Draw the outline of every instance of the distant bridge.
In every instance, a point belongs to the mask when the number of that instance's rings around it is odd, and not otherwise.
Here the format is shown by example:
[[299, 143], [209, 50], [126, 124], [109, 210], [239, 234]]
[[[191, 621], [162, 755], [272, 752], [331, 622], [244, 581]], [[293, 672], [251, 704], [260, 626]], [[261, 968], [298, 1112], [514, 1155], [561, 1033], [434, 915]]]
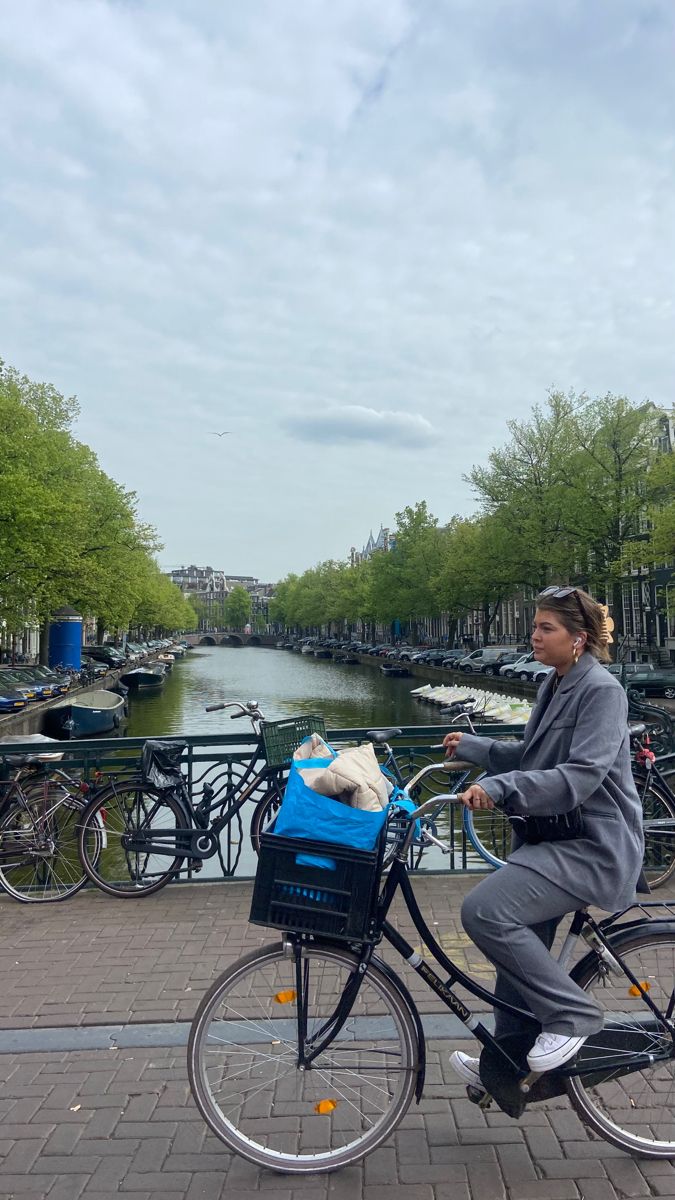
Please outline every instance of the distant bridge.
[[275, 646], [279, 636], [254, 633], [247, 634], [237, 630], [219, 630], [217, 631], [200, 632], [185, 635], [182, 640], [187, 641], [192, 647], [202, 645], [213, 646], [217, 645], [236, 646]]

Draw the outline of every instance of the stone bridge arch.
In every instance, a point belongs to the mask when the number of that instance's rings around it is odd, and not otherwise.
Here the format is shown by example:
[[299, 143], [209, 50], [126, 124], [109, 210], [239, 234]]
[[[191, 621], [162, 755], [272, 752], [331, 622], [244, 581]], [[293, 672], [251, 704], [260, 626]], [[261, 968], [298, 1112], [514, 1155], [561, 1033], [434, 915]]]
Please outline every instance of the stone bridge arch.
[[205, 635], [200, 638], [198, 645], [216, 646], [216, 638], [210, 635]]
[[242, 636], [236, 633], [229, 633], [231, 634], [226, 634], [220, 637], [218, 644], [220, 645], [233, 646], [241, 646], [244, 644], [244, 640]]

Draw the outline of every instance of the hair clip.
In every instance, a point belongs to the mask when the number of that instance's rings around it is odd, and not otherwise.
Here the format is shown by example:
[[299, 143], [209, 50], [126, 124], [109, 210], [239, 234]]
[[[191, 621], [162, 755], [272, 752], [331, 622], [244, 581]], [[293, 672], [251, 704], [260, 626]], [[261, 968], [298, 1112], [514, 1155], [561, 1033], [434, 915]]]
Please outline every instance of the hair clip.
[[601, 640], [607, 644], [613, 643], [614, 638], [610, 635], [614, 629], [614, 621], [609, 615], [609, 609], [607, 605], [600, 604], [599, 607], [601, 611]]

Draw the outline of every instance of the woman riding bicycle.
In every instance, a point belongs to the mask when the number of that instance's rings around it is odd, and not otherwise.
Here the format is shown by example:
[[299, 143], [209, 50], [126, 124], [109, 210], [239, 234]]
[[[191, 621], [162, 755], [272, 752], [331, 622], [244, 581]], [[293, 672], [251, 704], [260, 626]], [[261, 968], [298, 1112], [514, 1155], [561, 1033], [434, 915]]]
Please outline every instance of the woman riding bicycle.
[[[609, 661], [606, 611], [580, 588], [551, 586], [539, 594], [531, 641], [536, 660], [554, 668], [542, 685], [521, 743], [450, 732], [444, 740], [447, 753], [484, 767], [490, 777], [464, 791], [461, 801], [471, 809], [503, 808], [514, 826], [513, 848], [506, 865], [479, 883], [465, 898], [461, 916], [465, 930], [497, 969], [495, 995], [513, 1005], [529, 1008], [543, 1028], [526, 1057], [531, 1072], [542, 1072], [562, 1067], [603, 1024], [601, 1011], [589, 994], [581, 990], [549, 951], [562, 916], [590, 904], [612, 912], [632, 904], [640, 880], [644, 849], [640, 803], [631, 772], [626, 696], [620, 684], [600, 664]], [[479, 1060], [457, 1052], [450, 1059], [455, 1070], [467, 1082], [480, 1087]], [[525, 1032], [516, 1017], [496, 1011], [496, 1037]]]

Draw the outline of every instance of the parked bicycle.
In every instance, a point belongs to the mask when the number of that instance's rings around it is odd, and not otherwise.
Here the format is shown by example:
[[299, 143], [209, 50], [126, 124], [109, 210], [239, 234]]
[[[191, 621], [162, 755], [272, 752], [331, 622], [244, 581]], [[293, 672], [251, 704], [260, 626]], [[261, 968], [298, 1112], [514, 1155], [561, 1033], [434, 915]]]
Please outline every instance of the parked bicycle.
[[[0, 888], [17, 900], [28, 903], [42, 903], [64, 900], [76, 894], [88, 881], [79, 854], [79, 818], [88, 801], [88, 784], [51, 763], [62, 758], [62, 753], [44, 752], [0, 757]], [[105, 828], [100, 815], [93, 817], [90, 833], [90, 853], [92, 862], [97, 863], [106, 842]]]
[[[583, 908], [574, 915], [560, 958], [570, 966], [577, 948], [588, 951], [569, 971], [579, 987], [594, 991], [605, 1010], [604, 1028], [585, 1042], [576, 1059], [554, 1072], [533, 1076], [525, 1057], [540, 1028], [531, 1014], [507, 1005], [460, 968], [443, 950], [418, 907], [406, 867], [417, 819], [425, 819], [438, 797], [399, 817], [396, 850], [387, 876], [382, 876], [386, 838], [371, 852], [263, 833], [251, 913], [252, 922], [281, 930], [281, 939], [241, 958], [218, 978], [201, 1001], [189, 1034], [188, 1071], [194, 1098], [209, 1127], [231, 1149], [260, 1166], [295, 1174], [329, 1171], [355, 1163], [386, 1140], [401, 1122], [412, 1100], [423, 1095], [426, 1056], [425, 1033], [416, 1003], [403, 980], [375, 951], [383, 939], [482, 1044], [481, 1077], [487, 1091], [468, 1088], [469, 1098], [486, 1107], [491, 1101], [516, 1118], [527, 1104], [565, 1094], [581, 1118], [600, 1136], [626, 1152], [654, 1158], [675, 1158], [674, 1082], [675, 1064], [675, 918], [648, 919], [644, 913], [664, 906], [646, 903], [597, 921]], [[531, 1026], [531, 1034], [498, 1040], [454, 992], [457, 984], [479, 1000], [519, 1016]], [[388, 921], [389, 909], [398, 892], [438, 972]], [[458, 798], [447, 793], [447, 805]]]
[[[233, 873], [244, 841], [240, 812], [250, 800], [254, 803], [249, 830], [250, 842], [257, 853], [262, 832], [271, 823], [280, 803], [292, 754], [306, 735], [315, 732], [325, 735], [325, 725], [321, 717], [309, 716], [267, 723], [257, 702], [228, 701], [209, 706], [206, 712], [234, 709], [231, 719], [248, 718], [256, 735], [256, 745], [245, 756], [242, 773], [235, 778], [230, 764], [213, 781], [203, 780], [198, 800], [192, 796], [179, 762], [186, 744], [179, 742], [147, 742], [143, 769], [140, 775], [111, 780], [96, 795], [82, 815], [79, 848], [84, 870], [95, 885], [108, 894], [120, 898], [153, 894], [183, 873], [198, 873], [205, 861], [217, 855], [224, 875]], [[235, 821], [239, 824], [238, 851], [234, 865], [226, 865], [219, 836]], [[108, 839], [99, 853], [98, 822], [103, 821]], [[166, 762], [167, 746], [174, 749], [173, 763]], [[158, 778], [164, 772], [164, 783]]]

